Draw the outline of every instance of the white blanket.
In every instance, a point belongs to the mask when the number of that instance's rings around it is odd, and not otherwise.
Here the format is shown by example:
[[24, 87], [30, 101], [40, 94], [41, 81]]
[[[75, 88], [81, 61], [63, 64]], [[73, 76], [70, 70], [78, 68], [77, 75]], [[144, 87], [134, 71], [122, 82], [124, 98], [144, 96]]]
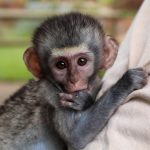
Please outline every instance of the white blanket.
[[[106, 126], [101, 133], [97, 136], [95, 140], [89, 144], [87, 146], [84, 150], [150, 150], [150, 78], [149, 76], [147, 85], [142, 89], [136, 91], [130, 94], [127, 99], [128, 102], [120, 107], [116, 113], [112, 117]], [[120, 47], [118, 55], [116, 60], [114, 64], [106, 73], [103, 80], [104, 84], [99, 94], [99, 97], [108, 89], [119, 80], [124, 73], [130, 68], [143, 67], [148, 72], [150, 72], [150, 0], [145, 0], [133, 22], [125, 38]]]

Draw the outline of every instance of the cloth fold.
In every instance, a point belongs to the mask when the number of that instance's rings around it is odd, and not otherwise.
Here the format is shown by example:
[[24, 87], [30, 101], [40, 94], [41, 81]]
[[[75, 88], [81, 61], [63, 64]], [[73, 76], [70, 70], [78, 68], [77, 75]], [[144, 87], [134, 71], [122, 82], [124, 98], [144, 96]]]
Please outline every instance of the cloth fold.
[[[150, 77], [148, 77], [148, 82], [145, 87], [130, 94], [127, 99], [128, 102], [121, 106], [119, 108], [109, 121], [101, 133], [96, 137], [94, 141], [88, 144], [84, 150], [150, 150]], [[142, 5], [135, 18], [124, 40], [120, 46], [117, 58], [114, 64], [106, 73], [103, 79], [103, 85], [101, 90], [98, 95], [98, 97], [102, 96], [109, 88], [117, 82], [128, 69], [133, 68], [141, 67], [145, 69], [150, 74], [150, 0], [145, 0]]]

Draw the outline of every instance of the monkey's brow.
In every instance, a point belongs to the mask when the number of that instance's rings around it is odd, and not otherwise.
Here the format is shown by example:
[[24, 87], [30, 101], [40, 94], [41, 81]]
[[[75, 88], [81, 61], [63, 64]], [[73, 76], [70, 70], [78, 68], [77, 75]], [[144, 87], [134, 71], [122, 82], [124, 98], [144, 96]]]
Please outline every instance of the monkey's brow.
[[[64, 53], [59, 53], [55, 54], [57, 53], [51, 53], [53, 52], [49, 51], [49, 55], [57, 56], [61, 56], [66, 54]], [[90, 54], [94, 52], [82, 52], [79, 54], [86, 54], [90, 53]], [[68, 51], [68, 53], [69, 53], [69, 52]]]

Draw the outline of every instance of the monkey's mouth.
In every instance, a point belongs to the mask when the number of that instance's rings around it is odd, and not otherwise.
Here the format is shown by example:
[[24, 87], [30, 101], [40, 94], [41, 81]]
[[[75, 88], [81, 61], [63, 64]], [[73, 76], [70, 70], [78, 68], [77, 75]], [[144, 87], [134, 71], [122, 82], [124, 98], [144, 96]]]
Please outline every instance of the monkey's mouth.
[[81, 84], [83, 85], [77, 84], [78, 85], [74, 84], [76, 85], [72, 84], [67, 85], [69, 86], [65, 86], [65, 91], [66, 89], [67, 93], [73, 93], [79, 91], [88, 89], [88, 85], [84, 84], [85, 85]]

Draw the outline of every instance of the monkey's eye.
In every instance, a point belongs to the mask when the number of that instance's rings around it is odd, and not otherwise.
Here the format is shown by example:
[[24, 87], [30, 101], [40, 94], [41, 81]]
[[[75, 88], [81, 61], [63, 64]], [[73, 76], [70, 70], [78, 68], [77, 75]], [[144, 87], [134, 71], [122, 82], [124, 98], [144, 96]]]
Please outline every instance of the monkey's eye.
[[86, 65], [87, 61], [87, 59], [82, 57], [80, 57], [77, 62], [78, 64], [78, 65], [82, 66]]
[[62, 61], [58, 61], [56, 64], [56, 67], [59, 69], [65, 69], [67, 66], [66, 62], [61, 60]]

